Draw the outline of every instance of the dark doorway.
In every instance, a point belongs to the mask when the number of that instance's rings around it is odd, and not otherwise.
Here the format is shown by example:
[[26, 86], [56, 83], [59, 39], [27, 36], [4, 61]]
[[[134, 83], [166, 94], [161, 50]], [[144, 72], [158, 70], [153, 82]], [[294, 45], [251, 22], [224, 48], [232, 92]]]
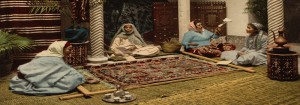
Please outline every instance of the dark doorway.
[[284, 23], [286, 31], [285, 37], [288, 41], [290, 43], [300, 43], [300, 19], [300, 1], [298, 0], [285, 0], [284, 3]]

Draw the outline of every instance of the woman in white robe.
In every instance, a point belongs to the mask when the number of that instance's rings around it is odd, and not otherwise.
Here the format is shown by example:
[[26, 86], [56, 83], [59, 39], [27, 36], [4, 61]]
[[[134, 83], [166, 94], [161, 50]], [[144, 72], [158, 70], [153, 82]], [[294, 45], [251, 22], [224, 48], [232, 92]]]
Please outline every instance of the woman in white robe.
[[74, 89], [79, 85], [85, 82], [84, 76], [83, 76], [73, 68], [64, 62], [63, 55], [69, 54], [72, 47], [67, 41], [56, 41], [50, 45], [47, 50], [45, 50], [37, 54], [35, 58], [29, 62], [18, 67], [18, 74], [10, 80], [10, 90], [14, 93], [20, 94], [41, 95], [47, 95], [63, 93], [69, 92]]
[[113, 51], [115, 55], [126, 56], [134, 56], [138, 55], [145, 56], [152, 56], [157, 55], [160, 51], [158, 47], [151, 45], [147, 45], [144, 41], [140, 34], [137, 30], [134, 25], [130, 23], [127, 23], [122, 25], [115, 35], [113, 39], [110, 47], [111, 51]]
[[231, 63], [235, 64], [240, 65], [256, 65], [254, 66], [260, 65], [267, 64], [267, 57], [266, 53], [267, 49], [267, 38], [266, 33], [261, 30], [263, 26], [261, 24], [257, 23], [249, 23], [247, 26], [246, 32], [250, 35], [246, 37], [246, 42], [244, 46], [241, 50], [237, 51], [228, 51], [222, 52], [221, 57], [223, 59], [230, 60], [234, 61]]

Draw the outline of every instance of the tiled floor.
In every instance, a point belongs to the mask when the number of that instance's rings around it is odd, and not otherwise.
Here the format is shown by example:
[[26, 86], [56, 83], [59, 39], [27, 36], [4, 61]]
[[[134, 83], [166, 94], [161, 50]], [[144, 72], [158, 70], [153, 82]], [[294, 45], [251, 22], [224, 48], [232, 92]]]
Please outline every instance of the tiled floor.
[[300, 54], [300, 43], [289, 43], [290, 47], [291, 46], [290, 50], [293, 51], [298, 52], [296, 53]]

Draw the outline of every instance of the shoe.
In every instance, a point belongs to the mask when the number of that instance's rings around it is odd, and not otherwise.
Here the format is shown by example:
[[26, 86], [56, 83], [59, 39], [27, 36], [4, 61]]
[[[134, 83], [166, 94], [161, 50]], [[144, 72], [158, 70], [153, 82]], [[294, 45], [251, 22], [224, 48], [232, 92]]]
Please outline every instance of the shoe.
[[86, 83], [89, 84], [96, 84], [100, 82], [100, 81], [91, 77], [87, 77], [86, 79]]

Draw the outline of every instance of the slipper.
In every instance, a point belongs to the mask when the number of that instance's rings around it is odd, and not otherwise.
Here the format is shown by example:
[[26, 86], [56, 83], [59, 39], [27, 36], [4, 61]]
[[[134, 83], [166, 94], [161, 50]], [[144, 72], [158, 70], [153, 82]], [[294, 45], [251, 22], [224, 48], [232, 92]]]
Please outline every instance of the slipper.
[[94, 80], [89, 80], [85, 83], [92, 84], [96, 84], [100, 82], [99, 80], [93, 79]]
[[100, 82], [100, 81], [95, 79], [91, 77], [87, 77], [86, 79], [86, 83], [89, 84], [96, 84]]
[[85, 77], [86, 80], [93, 80], [93, 78], [91, 77]]

